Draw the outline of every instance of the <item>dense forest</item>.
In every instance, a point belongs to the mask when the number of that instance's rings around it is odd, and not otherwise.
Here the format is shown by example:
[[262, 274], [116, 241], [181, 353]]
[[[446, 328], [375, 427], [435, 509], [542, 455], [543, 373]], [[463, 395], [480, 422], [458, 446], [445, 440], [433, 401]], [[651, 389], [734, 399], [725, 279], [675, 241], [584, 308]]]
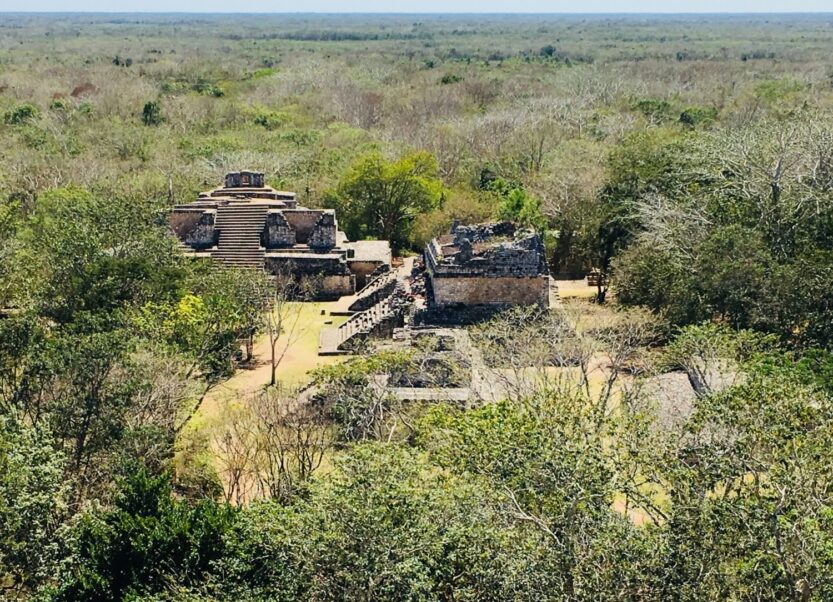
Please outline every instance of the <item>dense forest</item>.
[[[565, 16], [45, 15], [1, 14], [0, 25], [0, 600], [235, 600], [833, 600], [833, 184], [833, 16]], [[314, 400], [278, 383], [225, 410], [222, 436], [213, 439], [197, 423], [204, 400], [240, 368], [240, 341], [284, 332], [273, 318], [283, 307], [262, 275], [186, 260], [167, 228], [166, 213], [241, 167], [261, 171], [274, 188], [296, 191], [302, 205], [335, 208], [349, 237], [388, 239], [402, 256], [412, 254], [453, 223], [508, 219], [542, 232], [551, 274], [574, 279], [598, 269], [604, 281], [593, 299], [567, 299], [552, 312], [512, 311], [468, 330], [479, 355], [508, 380], [503, 400], [489, 404], [401, 403], [370, 386], [379, 375], [431, 374], [430, 348], [403, 354], [378, 349], [310, 371]]]

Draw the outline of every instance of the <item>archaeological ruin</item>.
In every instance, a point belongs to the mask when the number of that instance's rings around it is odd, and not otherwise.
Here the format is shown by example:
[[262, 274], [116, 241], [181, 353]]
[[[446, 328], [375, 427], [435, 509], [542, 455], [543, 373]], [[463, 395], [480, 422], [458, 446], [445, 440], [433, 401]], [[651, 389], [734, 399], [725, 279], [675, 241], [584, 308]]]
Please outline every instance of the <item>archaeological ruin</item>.
[[542, 237], [533, 231], [517, 229], [511, 221], [488, 224], [466, 226], [455, 223], [450, 232], [429, 242], [424, 251], [425, 292], [429, 322], [464, 321], [477, 320], [480, 315], [485, 316], [515, 305], [537, 305], [544, 308], [549, 307], [554, 286], [548, 273]]
[[275, 190], [265, 184], [263, 172], [241, 171], [227, 174], [223, 186], [201, 194], [194, 202], [175, 206], [169, 217], [169, 223], [184, 252], [194, 258], [211, 258], [230, 266], [263, 269], [274, 275], [288, 275], [310, 283], [317, 299], [333, 299], [352, 294], [362, 289], [373, 275], [387, 270], [391, 263], [391, 250], [387, 241], [364, 241], [350, 242], [339, 228], [334, 210], [299, 207], [295, 193]]
[[420, 328], [469, 324], [487, 319], [499, 311], [517, 305], [548, 307], [557, 299], [557, 290], [549, 275], [541, 235], [508, 222], [473, 225], [454, 224], [450, 232], [429, 242], [420, 258], [409, 258], [392, 270], [391, 250], [387, 241], [348, 241], [338, 224], [334, 210], [299, 207], [295, 193], [275, 190], [265, 184], [263, 172], [243, 171], [226, 174], [223, 186], [200, 194], [194, 202], [174, 206], [168, 221], [184, 253], [192, 258], [210, 258], [229, 266], [259, 269], [276, 276], [289, 276], [307, 285], [316, 300], [340, 300], [332, 313], [350, 316], [342, 325], [321, 331], [319, 354], [329, 355], [355, 352], [370, 337], [391, 337], [399, 327]]
[[337, 328], [326, 329], [321, 334], [319, 353], [325, 355], [349, 353], [370, 337], [391, 336], [397, 328], [428, 328], [440, 325], [452, 326], [475, 323], [490, 318], [500, 311], [517, 305], [550, 308], [559, 298], [554, 281], [548, 274], [542, 237], [533, 231], [518, 229], [511, 221], [469, 226], [455, 224], [449, 233], [433, 240], [427, 245], [420, 261], [406, 261], [400, 268], [377, 277], [345, 305], [351, 318]]

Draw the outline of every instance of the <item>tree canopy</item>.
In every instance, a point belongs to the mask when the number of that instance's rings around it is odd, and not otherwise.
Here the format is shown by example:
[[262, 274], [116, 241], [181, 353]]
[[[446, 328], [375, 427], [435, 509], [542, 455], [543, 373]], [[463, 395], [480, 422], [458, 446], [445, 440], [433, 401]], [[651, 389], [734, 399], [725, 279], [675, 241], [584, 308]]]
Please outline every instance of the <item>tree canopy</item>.
[[427, 152], [416, 152], [407, 154], [394, 161], [389, 161], [380, 152], [372, 152], [358, 158], [348, 170], [327, 202], [336, 208], [342, 225], [350, 238], [357, 239], [371, 237], [390, 241], [396, 250], [408, 247], [414, 220], [419, 216], [439, 207], [445, 196], [443, 184], [438, 177], [438, 166], [435, 158]]

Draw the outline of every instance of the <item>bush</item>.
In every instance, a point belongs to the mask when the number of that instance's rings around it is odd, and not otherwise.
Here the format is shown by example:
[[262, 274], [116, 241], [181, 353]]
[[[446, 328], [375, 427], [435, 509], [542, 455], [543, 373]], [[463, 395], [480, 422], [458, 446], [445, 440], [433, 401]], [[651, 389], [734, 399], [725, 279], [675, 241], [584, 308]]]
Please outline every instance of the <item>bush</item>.
[[23, 125], [37, 120], [40, 116], [40, 112], [38, 108], [32, 104], [26, 103], [15, 107], [4, 114], [4, 123], [11, 125]]
[[164, 121], [164, 117], [162, 115], [160, 103], [157, 101], [149, 101], [144, 105], [142, 113], [142, 122], [147, 126], [155, 126], [160, 124]]
[[133, 599], [166, 591], [171, 581], [187, 586], [197, 583], [209, 569], [212, 563], [223, 556], [225, 534], [234, 524], [236, 513], [229, 507], [207, 500], [196, 503], [175, 499], [168, 474], [156, 476], [141, 468], [121, 482], [114, 509], [93, 511], [82, 516], [74, 526], [69, 538], [73, 567], [64, 574], [53, 600], [86, 600], [95, 601]]
[[689, 128], [694, 128], [700, 125], [706, 125], [710, 124], [716, 120], [718, 112], [716, 108], [712, 107], [695, 107], [687, 108], [682, 112], [679, 119], [680, 123]]
[[70, 107], [66, 100], [59, 98], [52, 100], [49, 106], [50, 110], [59, 111], [65, 111]]
[[670, 103], [668, 101], [651, 98], [637, 100], [632, 107], [646, 117], [661, 120], [670, 117], [672, 108]]
[[286, 125], [291, 120], [287, 113], [283, 112], [264, 110], [259, 110], [254, 117], [254, 123], [263, 127], [268, 130], [275, 130]]

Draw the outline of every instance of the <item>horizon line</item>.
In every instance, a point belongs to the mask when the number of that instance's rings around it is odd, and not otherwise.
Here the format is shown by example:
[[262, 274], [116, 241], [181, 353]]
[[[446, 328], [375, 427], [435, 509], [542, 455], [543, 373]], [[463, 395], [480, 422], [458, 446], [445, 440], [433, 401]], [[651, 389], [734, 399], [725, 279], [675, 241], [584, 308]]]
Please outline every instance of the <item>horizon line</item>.
[[174, 15], [250, 15], [254, 16], [271, 15], [306, 15], [329, 16], [354, 15], [389, 16], [653, 16], [666, 16], [670, 15], [687, 16], [742, 16], [829, 15], [833, 16], [833, 11], [797, 10], [749, 11], [740, 12], [734, 11], [629, 11], [625, 12], [605, 11], [576, 12], [571, 11], [551, 12], [529, 11], [506, 12], [490, 11], [481, 12], [461, 11], [437, 12], [433, 11], [417, 12], [365, 11], [312, 11], [308, 10], [290, 11], [202, 11], [196, 10], [184, 11], [180, 10], [162, 11], [157, 10], [149, 11], [138, 10], [124, 11], [80, 10], [0, 10], [0, 14], [7, 15]]

